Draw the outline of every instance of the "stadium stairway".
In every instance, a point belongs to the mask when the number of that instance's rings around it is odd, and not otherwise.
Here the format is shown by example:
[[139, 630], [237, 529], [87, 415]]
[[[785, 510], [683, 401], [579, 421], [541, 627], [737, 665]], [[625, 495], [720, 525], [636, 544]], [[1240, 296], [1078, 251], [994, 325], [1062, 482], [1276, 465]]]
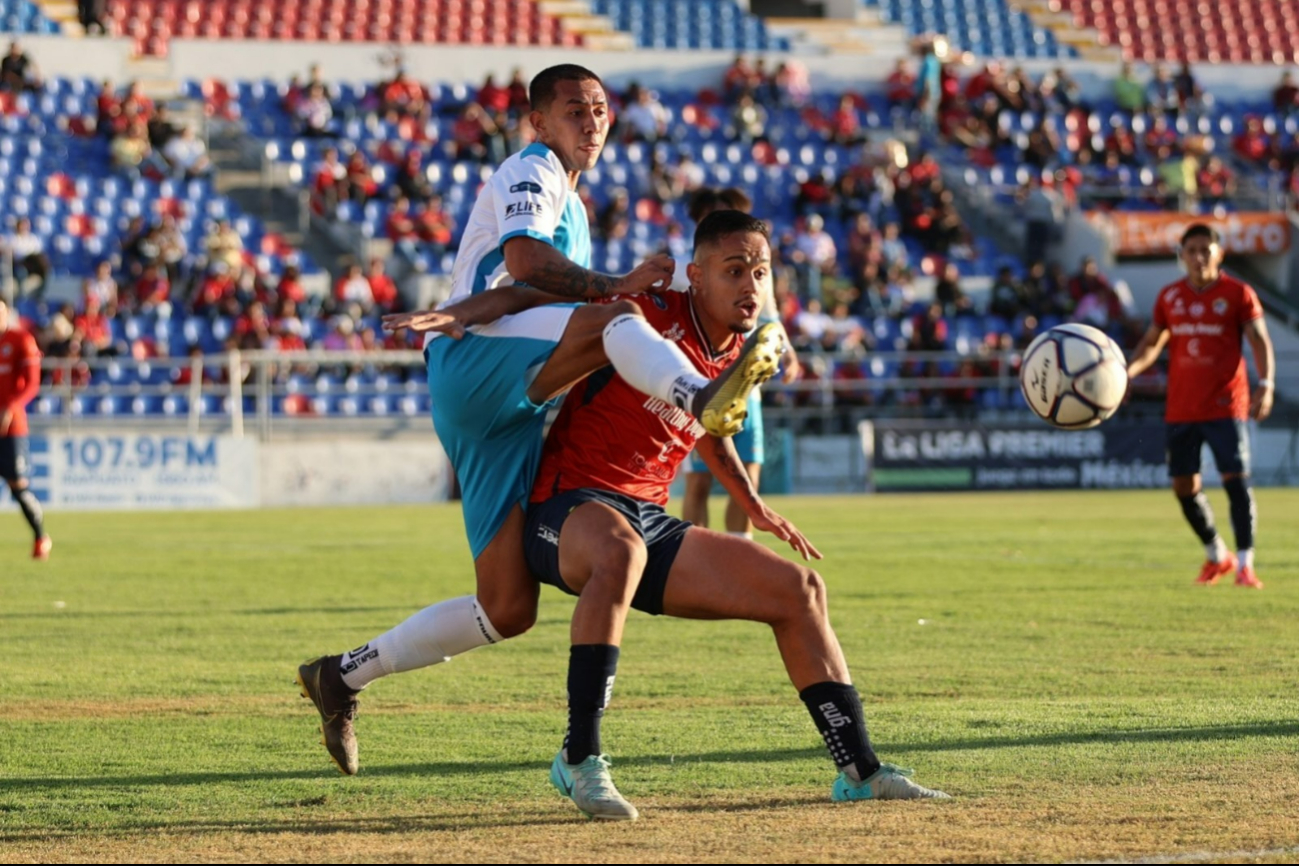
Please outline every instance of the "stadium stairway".
[[787, 17], [767, 17], [766, 22], [768, 30], [773, 36], [788, 39], [792, 52], [800, 54], [830, 54], [896, 56], [906, 54], [908, 38], [905, 28], [885, 22], [878, 9], [859, 6], [852, 17], [814, 17], [810, 7], [807, 16]]

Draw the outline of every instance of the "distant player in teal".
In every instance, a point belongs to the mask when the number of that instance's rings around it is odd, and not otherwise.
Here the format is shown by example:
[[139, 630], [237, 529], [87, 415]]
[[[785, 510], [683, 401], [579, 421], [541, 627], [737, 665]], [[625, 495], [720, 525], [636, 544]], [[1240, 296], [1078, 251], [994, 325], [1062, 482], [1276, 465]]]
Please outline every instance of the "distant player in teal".
[[604, 88], [595, 73], [572, 64], [542, 70], [530, 83], [531, 119], [538, 141], [506, 160], [487, 182], [470, 215], [452, 273], [453, 294], [440, 310], [387, 317], [384, 326], [424, 332], [434, 427], [461, 484], [465, 525], [475, 562], [477, 593], [431, 606], [351, 652], [318, 658], [299, 667], [299, 685], [320, 711], [325, 747], [344, 774], [358, 771], [357, 746], [352, 724], [359, 690], [379, 677], [443, 662], [466, 651], [522, 634], [535, 623], [539, 586], [526, 567], [522, 545], [524, 511], [539, 462], [545, 413], [573, 384], [610, 363], [635, 388], [695, 416], [708, 432], [725, 437], [741, 429], [749, 392], [774, 372], [768, 345], [779, 337], [761, 330], [747, 342], [738, 359], [714, 382], [704, 377], [674, 344], [650, 327], [639, 307], [628, 300], [589, 306], [575, 302], [667, 289], [675, 266], [670, 256], [657, 255], [622, 277], [592, 271], [589, 229], [576, 189], [581, 173], [596, 166], [612, 120]]

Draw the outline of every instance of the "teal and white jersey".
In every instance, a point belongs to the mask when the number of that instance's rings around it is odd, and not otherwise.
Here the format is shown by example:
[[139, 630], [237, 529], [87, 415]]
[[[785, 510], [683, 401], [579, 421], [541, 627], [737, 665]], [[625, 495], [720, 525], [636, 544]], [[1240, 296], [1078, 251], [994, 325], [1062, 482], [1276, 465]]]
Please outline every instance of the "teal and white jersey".
[[586, 211], [575, 191], [569, 189], [568, 176], [557, 156], [544, 144], [534, 143], [503, 162], [483, 188], [470, 214], [452, 272], [452, 292], [444, 306], [486, 290], [514, 282], [506, 268], [503, 251], [505, 242], [519, 236], [531, 237], [551, 245], [577, 265], [589, 269], [591, 265], [591, 241]]

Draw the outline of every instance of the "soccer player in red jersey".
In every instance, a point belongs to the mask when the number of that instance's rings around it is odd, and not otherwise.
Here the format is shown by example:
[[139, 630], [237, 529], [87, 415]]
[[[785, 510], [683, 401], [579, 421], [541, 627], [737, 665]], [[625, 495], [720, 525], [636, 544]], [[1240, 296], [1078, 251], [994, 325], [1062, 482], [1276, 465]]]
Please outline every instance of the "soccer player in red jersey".
[[[808, 708], [841, 772], [830, 795], [836, 800], [946, 798], [907, 779], [908, 772], [879, 761], [870, 744], [861, 703], [827, 614], [825, 586], [816, 571], [785, 559], [753, 541], [693, 526], [664, 512], [670, 483], [697, 442], [711, 471], [746, 508], [755, 526], [788, 542], [804, 559], [821, 556], [795, 526], [763, 504], [729, 438], [710, 437], [689, 413], [634, 389], [609, 367], [578, 384], [568, 396], [547, 439], [528, 511], [524, 544], [529, 568], [542, 581], [579, 596], [573, 617], [568, 679], [569, 725], [563, 748], [552, 763], [551, 782], [588, 816], [613, 820], [634, 820], [638, 811], [617, 792], [600, 746], [599, 725], [612, 690], [628, 608], [692, 619], [742, 619], [770, 624], [790, 678]], [[770, 247], [766, 225], [741, 211], [725, 210], [710, 214], [697, 229], [689, 292], [629, 297], [661, 335], [675, 342], [703, 375], [714, 378], [738, 355], [744, 334], [753, 329], [770, 283]]]
[[32, 336], [18, 327], [10, 328], [10, 311], [4, 300], [0, 297], [0, 478], [4, 479], [34, 533], [33, 559], [43, 560], [48, 558], [53, 543], [44, 530], [42, 510], [26, 479], [28, 459], [28, 428], [25, 407], [35, 397], [40, 385], [40, 353]]
[[[1250, 456], [1246, 419], [1266, 420], [1273, 406], [1273, 350], [1258, 297], [1249, 285], [1221, 272], [1224, 251], [1215, 229], [1199, 222], [1189, 227], [1182, 237], [1180, 255], [1188, 276], [1162, 289], [1155, 303], [1152, 324], [1133, 353], [1127, 370], [1132, 378], [1150, 368], [1167, 344], [1170, 351], [1166, 404], [1167, 450], [1172, 487], [1193, 530], [1204, 544], [1208, 558], [1196, 582], [1210, 585], [1235, 569], [1237, 586], [1256, 588], [1264, 586], [1254, 572], [1255, 501], [1249, 484]], [[1238, 551], [1232, 555], [1215, 529], [1213, 514], [1201, 488], [1201, 453], [1203, 444], [1209, 444], [1230, 502], [1231, 519]], [[1251, 346], [1259, 381], [1251, 399], [1242, 349], [1242, 336]]]

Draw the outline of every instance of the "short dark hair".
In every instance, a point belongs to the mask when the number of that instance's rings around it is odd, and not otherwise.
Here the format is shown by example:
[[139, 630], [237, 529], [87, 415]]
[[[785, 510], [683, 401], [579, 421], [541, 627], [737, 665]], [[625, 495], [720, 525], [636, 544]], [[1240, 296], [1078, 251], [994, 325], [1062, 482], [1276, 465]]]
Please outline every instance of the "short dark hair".
[[546, 111], [554, 99], [558, 83], [562, 81], [594, 81], [603, 87], [603, 83], [599, 77], [587, 68], [574, 64], [561, 64], [545, 69], [532, 78], [529, 89], [530, 108], [535, 111]]
[[728, 187], [718, 192], [718, 200], [729, 209], [751, 214], [752, 206], [752, 200], [743, 190], [737, 187]]
[[749, 234], [749, 233], [760, 234], [770, 243], [770, 234], [765, 222], [739, 210], [718, 210], [708, 215], [698, 226], [695, 233], [694, 248], [696, 252], [702, 247], [715, 243], [728, 236], [739, 233]]
[[1180, 245], [1184, 245], [1191, 239], [1197, 237], [1203, 237], [1208, 239], [1211, 244], [1221, 245], [1221, 239], [1218, 231], [1208, 224], [1200, 222], [1197, 222], [1189, 226], [1183, 234], [1180, 241]]

